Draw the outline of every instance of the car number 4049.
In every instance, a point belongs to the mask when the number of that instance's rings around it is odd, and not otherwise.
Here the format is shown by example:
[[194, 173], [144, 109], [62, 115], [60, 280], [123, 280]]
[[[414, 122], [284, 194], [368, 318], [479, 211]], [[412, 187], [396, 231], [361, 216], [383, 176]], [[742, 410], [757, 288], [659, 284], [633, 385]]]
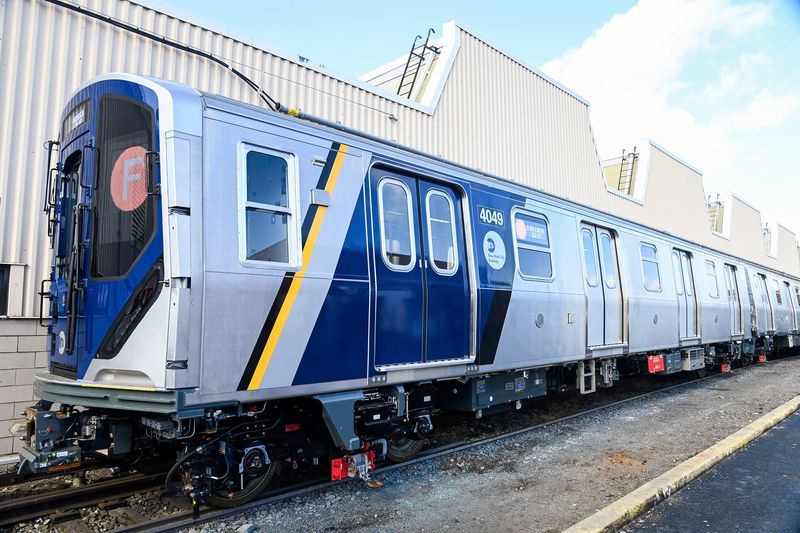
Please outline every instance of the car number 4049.
[[504, 220], [503, 213], [500, 211], [483, 207], [479, 207], [479, 218], [482, 223], [499, 226], [504, 226]]

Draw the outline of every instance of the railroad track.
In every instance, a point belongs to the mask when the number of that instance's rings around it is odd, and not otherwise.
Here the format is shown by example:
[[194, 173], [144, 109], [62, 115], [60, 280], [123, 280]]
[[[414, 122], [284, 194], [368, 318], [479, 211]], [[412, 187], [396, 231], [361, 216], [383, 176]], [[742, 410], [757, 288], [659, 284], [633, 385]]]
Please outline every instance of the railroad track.
[[18, 475], [15, 470], [0, 474], [0, 488], [14, 485], [31, 481], [38, 481], [60, 477], [67, 475], [72, 475], [102, 468], [111, 468], [111, 465], [100, 464], [93, 460], [89, 460], [83, 465], [65, 472], [60, 472], [40, 474], [35, 476], [27, 475]]
[[[192, 511], [154, 519], [144, 523], [136, 524], [118, 529], [118, 533], [135, 533], [151, 531], [177, 531], [183, 528], [190, 527], [214, 520], [223, 519], [259, 507], [276, 503], [330, 488], [345, 483], [357, 482], [354, 478], [337, 481], [312, 481], [283, 489], [267, 490], [254, 500], [246, 504], [230, 509], [215, 509], [203, 506], [200, 510], [200, 518], [194, 518]], [[374, 470], [371, 475], [383, 474], [417, 464], [507, 439], [570, 420], [578, 418], [654, 395], [705, 381], [722, 377], [727, 374], [713, 374], [708, 376], [657, 389], [548, 421], [535, 424], [513, 431], [471, 441], [451, 443], [423, 452], [415, 458], [404, 463], [384, 465]]]
[[[0, 502], [0, 528], [10, 526], [45, 516], [49, 517], [53, 523], [65, 523], [80, 519], [79, 508], [100, 504], [104, 504], [106, 508], [121, 507], [127, 497], [149, 490], [164, 488], [164, 474], [148, 475], [133, 474], [119, 478], [95, 482], [77, 487], [72, 487], [8, 500]], [[136, 520], [131, 513], [131, 522]]]
[[[159, 518], [147, 518], [127, 506], [126, 499], [130, 496], [154, 490], [164, 491], [164, 474], [145, 476], [137, 474], [115, 479], [0, 502], [0, 528], [47, 516], [64, 531], [80, 532], [90, 530], [82, 523], [78, 509], [85, 507], [97, 506], [119, 516], [117, 531], [128, 533], [148, 531], [173, 531], [213, 520], [225, 518], [253, 508], [276, 503], [350, 482], [356, 482], [352, 479], [335, 481], [317, 479], [294, 484], [287, 487], [268, 490], [251, 502], [232, 509], [215, 509], [204, 506], [200, 508], [200, 517], [195, 519], [191, 510]], [[714, 374], [651, 390], [560, 417], [507, 432], [473, 440], [450, 443], [425, 451], [412, 460], [399, 464], [390, 464], [379, 467], [371, 474], [378, 475], [507, 439], [570, 420], [575, 419], [628, 403], [702, 382], [723, 377], [728, 374]], [[781, 361], [800, 359], [798, 355], [775, 359]]]

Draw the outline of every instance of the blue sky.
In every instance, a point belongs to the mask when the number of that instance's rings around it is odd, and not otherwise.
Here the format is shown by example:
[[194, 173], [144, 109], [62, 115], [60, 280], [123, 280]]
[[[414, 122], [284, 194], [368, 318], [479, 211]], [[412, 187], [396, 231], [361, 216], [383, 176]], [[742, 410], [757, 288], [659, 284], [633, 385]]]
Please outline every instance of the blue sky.
[[286, 2], [267, 0], [240, 0], [225, 2], [214, 0], [162, 0], [162, 4], [173, 7], [172, 12], [192, 14], [192, 19], [268, 48], [306, 57], [335, 70], [356, 77], [407, 52], [415, 35], [424, 33], [432, 26], [438, 33], [442, 23], [454, 19], [497, 46], [508, 51], [534, 65], [540, 65], [557, 56], [565, 49], [578, 44], [595, 30], [601, 22], [634, 5], [635, 1], [605, 1], [579, 0], [559, 2], [520, 2], [501, 9], [486, 1], [422, 1], [414, 0], [392, 3], [369, 1], [344, 1], [336, 2], [313, 0], [295, 2], [288, 10]]
[[800, 0], [669, 0], [517, 2], [456, 1], [385, 3], [361, 1], [307, 1], [294, 3], [248, 0], [221, 2], [213, 0], [150, 0], [150, 4], [269, 49], [305, 57], [338, 72], [355, 77], [407, 52], [414, 35], [453, 19], [500, 48], [541, 69], [591, 101], [593, 128], [601, 156], [610, 157], [648, 137], [703, 171], [706, 194], [734, 192], [761, 210], [765, 221], [777, 221], [800, 233], [800, 72]]

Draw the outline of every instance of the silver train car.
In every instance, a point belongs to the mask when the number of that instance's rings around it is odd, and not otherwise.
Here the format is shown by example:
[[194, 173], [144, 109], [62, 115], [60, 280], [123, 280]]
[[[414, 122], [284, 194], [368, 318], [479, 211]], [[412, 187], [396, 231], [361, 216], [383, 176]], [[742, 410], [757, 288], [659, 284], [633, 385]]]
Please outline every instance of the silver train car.
[[447, 409], [484, 414], [521, 407], [523, 401], [571, 385], [588, 394], [630, 373], [699, 372], [762, 361], [773, 351], [797, 344], [800, 280], [621, 218], [290, 111], [277, 113], [155, 79], [117, 73], [95, 79], [76, 92], [66, 107], [45, 199], [55, 256], [51, 276], [43, 285], [43, 309], [49, 302], [50, 368], [36, 376], [35, 392], [42, 401], [28, 409], [20, 471], [36, 473], [69, 470], [89, 459], [127, 465], [140, 470], [168, 469], [168, 482], [181, 487], [195, 500], [222, 506], [244, 503], [268, 485], [278, 468], [327, 470], [332, 478], [367, 477], [378, 460], [402, 461], [414, 456], [434, 430], [435, 413]]

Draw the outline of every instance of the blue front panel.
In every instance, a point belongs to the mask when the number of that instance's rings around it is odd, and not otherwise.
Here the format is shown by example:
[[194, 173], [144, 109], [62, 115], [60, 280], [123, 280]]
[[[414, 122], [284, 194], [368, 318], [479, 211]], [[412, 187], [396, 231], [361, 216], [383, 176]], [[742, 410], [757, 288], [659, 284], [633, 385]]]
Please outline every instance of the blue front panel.
[[[158, 101], [154, 92], [137, 84], [119, 80], [109, 80], [96, 83], [79, 92], [68, 104], [65, 117], [82, 102], [88, 102], [88, 120], [81, 126], [62, 137], [61, 162], [68, 165], [78, 157], [81, 162], [79, 181], [71, 191], [68, 179], [59, 179], [57, 215], [58, 221], [53, 287], [51, 368], [56, 372], [81, 378], [103, 344], [109, 346], [109, 339], [125, 337], [136, 325], [131, 323], [120, 329], [120, 312], [135, 313], [148, 303], [146, 299], [152, 292], [141, 293], [142, 285], [153, 273], [163, 254], [160, 197], [147, 195], [145, 181], [149, 172], [152, 184], [159, 184], [158, 164], [149, 165], [150, 152], [159, 152], [158, 125]], [[144, 125], [140, 131], [131, 131], [133, 118]], [[133, 233], [142, 235], [142, 243], [134, 243]], [[114, 350], [108, 350], [103, 356], [109, 358], [115, 355]], [[134, 296], [142, 301], [132, 302]]]
[[421, 244], [418, 217], [419, 210], [416, 179], [381, 169], [372, 169], [370, 179], [372, 201], [375, 282], [376, 295], [374, 313], [375, 326], [374, 335], [374, 357], [376, 366], [420, 362], [423, 358], [423, 316], [424, 312], [423, 273], [420, 263]]

